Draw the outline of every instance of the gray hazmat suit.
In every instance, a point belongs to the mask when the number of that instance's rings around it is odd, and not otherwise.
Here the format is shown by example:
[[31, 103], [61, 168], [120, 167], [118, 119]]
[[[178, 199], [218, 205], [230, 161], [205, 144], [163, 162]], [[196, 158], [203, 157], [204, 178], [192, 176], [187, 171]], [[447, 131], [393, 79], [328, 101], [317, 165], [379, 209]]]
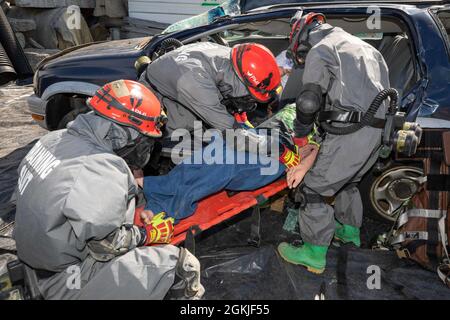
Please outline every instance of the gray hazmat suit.
[[[365, 127], [354, 133], [340, 136], [327, 134], [322, 144], [315, 164], [304, 178], [305, 191], [306, 195], [316, 195], [309, 198], [318, 200], [308, 202], [305, 209], [300, 211], [299, 218], [302, 240], [318, 245], [329, 245], [335, 230], [334, 217], [341, 223], [357, 227], [361, 226], [363, 209], [360, 193], [355, 185], [376, 161], [381, 143], [382, 130], [371, 127]], [[337, 110], [366, 112], [375, 96], [384, 89], [389, 88], [388, 68], [381, 54], [369, 44], [337, 27], [327, 24], [323, 24], [312, 30], [309, 36], [309, 41], [312, 47], [306, 57], [302, 84], [315, 84], [320, 86], [322, 93], [326, 95], [325, 110]], [[317, 194], [324, 196], [336, 196], [334, 209], [323, 201]], [[377, 112], [376, 117], [385, 118], [388, 104], [384, 103]], [[345, 125], [337, 123], [336, 126]]]
[[[80, 115], [66, 130], [54, 131], [41, 138], [19, 165], [19, 179], [16, 194], [17, 202], [16, 225], [14, 233], [19, 258], [38, 273], [39, 279], [39, 288], [44, 298], [49, 299], [162, 299], [173, 284], [180, 249], [171, 245], [152, 247], [137, 247], [144, 236], [133, 222], [135, 207], [135, 197], [138, 190], [131, 172], [124, 160], [113, 153], [113, 149], [119, 149], [127, 144], [129, 138], [123, 128], [92, 113]], [[131, 129], [133, 139], [137, 138], [137, 131]]]
[[166, 128], [169, 135], [176, 129], [183, 128], [192, 132], [194, 128], [194, 121], [202, 121], [207, 128], [214, 128], [222, 131], [226, 129], [237, 127], [234, 117], [229, 113], [221, 101], [227, 97], [241, 97], [249, 95], [248, 90], [234, 71], [231, 60], [231, 48], [208, 42], [202, 42], [183, 46], [160, 57], [151, 63], [141, 76], [139, 81], [154, 91], [166, 109], [168, 117]]

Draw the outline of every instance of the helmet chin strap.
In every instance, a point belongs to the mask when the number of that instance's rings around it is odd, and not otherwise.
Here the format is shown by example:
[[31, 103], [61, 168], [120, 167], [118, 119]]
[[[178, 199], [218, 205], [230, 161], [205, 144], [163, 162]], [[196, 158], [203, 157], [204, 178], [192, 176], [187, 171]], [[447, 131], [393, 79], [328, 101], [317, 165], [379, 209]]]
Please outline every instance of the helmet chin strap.
[[254, 111], [257, 107], [257, 103], [255, 99], [250, 95], [245, 95], [247, 96], [237, 97], [230, 97], [225, 98], [222, 102], [226, 107], [228, 112], [231, 114], [246, 112], [250, 112]]

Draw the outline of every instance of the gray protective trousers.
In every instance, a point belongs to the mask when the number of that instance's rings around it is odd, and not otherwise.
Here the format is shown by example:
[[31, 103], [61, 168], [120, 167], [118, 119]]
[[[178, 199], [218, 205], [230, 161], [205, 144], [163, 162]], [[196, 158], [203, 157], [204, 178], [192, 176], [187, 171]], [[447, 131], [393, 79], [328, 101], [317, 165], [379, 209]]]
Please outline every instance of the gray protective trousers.
[[[370, 127], [365, 127], [354, 133], [340, 136], [327, 134], [322, 143], [316, 163], [304, 178], [304, 188], [307, 198], [311, 198], [304, 209], [300, 209], [299, 220], [302, 239], [312, 244], [328, 246], [332, 240], [335, 228], [335, 218], [342, 223], [357, 227], [361, 227], [363, 210], [361, 197], [355, 183], [360, 181], [362, 177], [376, 162], [381, 141], [382, 130]], [[325, 110], [338, 110], [366, 112], [375, 96], [384, 89], [389, 87], [388, 69], [382, 55], [370, 45], [339, 28], [324, 24], [311, 31], [310, 40], [312, 47], [306, 58], [302, 83], [319, 85], [326, 98]], [[335, 196], [334, 209], [323, 200], [322, 196], [329, 197]], [[375, 116], [383, 118], [386, 111], [386, 104], [382, 104]]]
[[46, 299], [64, 300], [69, 299], [96, 300], [100, 299], [115, 300], [148, 300], [163, 299], [173, 284], [175, 277], [175, 272], [180, 248], [170, 245], [165, 246], [136, 248], [108, 262], [101, 262], [89, 257], [80, 264], [69, 267], [66, 271], [57, 274], [47, 279], [39, 281], [39, 289]]

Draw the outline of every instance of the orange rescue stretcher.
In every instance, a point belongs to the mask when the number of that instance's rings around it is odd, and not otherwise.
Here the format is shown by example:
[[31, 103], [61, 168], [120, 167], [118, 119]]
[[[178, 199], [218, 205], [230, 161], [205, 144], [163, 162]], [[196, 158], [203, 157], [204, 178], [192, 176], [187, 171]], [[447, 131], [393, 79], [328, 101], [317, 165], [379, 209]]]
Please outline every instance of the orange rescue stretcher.
[[[193, 215], [179, 221], [174, 228], [174, 233], [170, 244], [177, 245], [185, 241], [190, 231], [194, 236], [214, 226], [239, 214], [248, 209], [264, 202], [287, 187], [286, 179], [284, 176], [276, 181], [266, 186], [256, 190], [250, 191], [242, 191], [230, 196], [226, 191], [222, 191], [207, 197], [200, 201], [196, 210]], [[134, 221], [138, 225], [143, 223]]]

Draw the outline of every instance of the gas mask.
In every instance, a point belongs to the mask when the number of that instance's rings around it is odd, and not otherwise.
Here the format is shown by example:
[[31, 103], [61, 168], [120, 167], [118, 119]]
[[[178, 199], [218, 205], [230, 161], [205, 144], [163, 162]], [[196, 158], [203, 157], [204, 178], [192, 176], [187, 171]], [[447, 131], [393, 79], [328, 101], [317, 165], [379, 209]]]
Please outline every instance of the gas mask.
[[140, 134], [138, 138], [130, 142], [125, 146], [119, 149], [115, 150], [115, 152], [119, 157], [123, 158], [130, 168], [132, 170], [136, 170], [144, 168], [150, 159], [151, 155], [154, 145], [155, 141], [153, 138]]
[[221, 101], [222, 104], [226, 106], [228, 112], [231, 114], [246, 112], [250, 112], [254, 111], [257, 107], [257, 103], [254, 98], [250, 95], [246, 95], [248, 96], [238, 97], [229, 97]]
[[286, 54], [287, 58], [288, 58], [295, 63], [293, 64], [300, 68], [304, 68], [306, 57], [312, 47], [308, 42], [303, 42], [299, 44], [298, 45], [295, 56], [291, 51], [287, 51]]

